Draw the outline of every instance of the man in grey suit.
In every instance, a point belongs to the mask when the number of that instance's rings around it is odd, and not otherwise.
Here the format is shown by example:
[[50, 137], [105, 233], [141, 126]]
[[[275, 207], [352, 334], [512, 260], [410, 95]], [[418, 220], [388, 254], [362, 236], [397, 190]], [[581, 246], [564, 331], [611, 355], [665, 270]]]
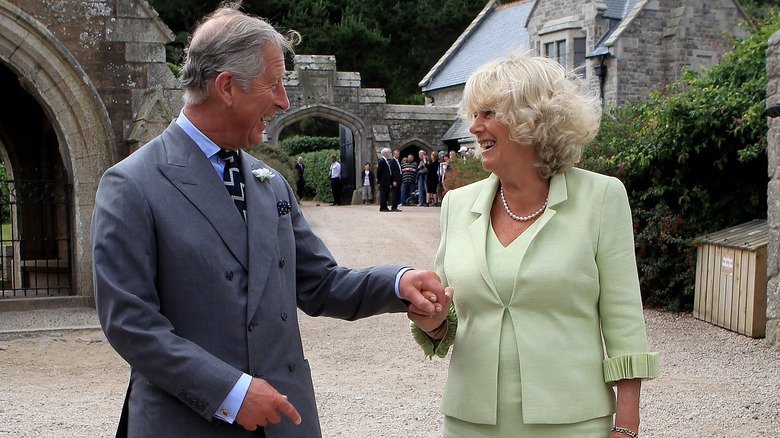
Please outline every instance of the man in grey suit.
[[182, 75], [186, 103], [178, 118], [161, 135], [104, 173], [98, 188], [92, 222], [93, 267], [98, 315], [109, 342], [132, 368], [117, 435], [137, 437], [317, 437], [321, 436], [310, 371], [302, 347], [295, 307], [310, 315], [323, 315], [351, 320], [385, 312], [434, 312], [448, 301], [436, 273], [389, 265], [353, 271], [338, 265], [320, 239], [312, 233], [296, 202], [292, 189], [278, 173], [241, 150], [261, 141], [266, 119], [289, 106], [283, 85], [284, 55], [300, 37], [294, 31], [285, 37], [260, 18], [246, 16], [233, 5], [220, 8], [195, 29]]

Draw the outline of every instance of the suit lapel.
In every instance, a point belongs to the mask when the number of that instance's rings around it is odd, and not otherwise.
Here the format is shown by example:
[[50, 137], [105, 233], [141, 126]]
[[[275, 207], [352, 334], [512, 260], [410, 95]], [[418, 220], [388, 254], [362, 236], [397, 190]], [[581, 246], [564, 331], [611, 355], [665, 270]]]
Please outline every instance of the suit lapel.
[[199, 148], [181, 128], [173, 121], [162, 135], [167, 161], [157, 164], [163, 174], [205, 217], [212, 225], [230, 251], [246, 270], [248, 268], [247, 239], [247, 227], [237, 210], [231, 198], [227, 193], [223, 183], [208, 160]]
[[279, 243], [278, 228], [279, 217], [276, 203], [283, 197], [277, 197], [274, 190], [274, 185], [279, 183], [275, 178], [281, 178], [280, 175], [262, 182], [251, 174], [251, 170], [264, 167], [264, 163], [248, 155], [242, 153], [241, 167], [245, 176], [247, 205], [247, 224], [249, 248], [249, 260], [251, 264], [249, 283], [249, 293], [247, 306], [248, 318], [252, 317], [257, 308], [263, 293], [265, 291], [271, 266], [278, 264], [274, 260], [279, 252], [278, 247]]
[[478, 268], [485, 282], [493, 293], [496, 299], [501, 300], [495, 286], [487, 264], [486, 251], [486, 241], [489, 225], [490, 227], [490, 210], [498, 185], [499, 178], [491, 174], [483, 189], [476, 198], [471, 211], [477, 215], [469, 227], [474, 254]]

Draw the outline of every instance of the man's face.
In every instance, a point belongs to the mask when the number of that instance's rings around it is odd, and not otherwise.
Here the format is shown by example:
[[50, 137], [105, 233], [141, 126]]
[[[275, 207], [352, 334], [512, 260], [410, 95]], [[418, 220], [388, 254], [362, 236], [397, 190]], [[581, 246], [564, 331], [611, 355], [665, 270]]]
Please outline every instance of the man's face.
[[283, 53], [279, 47], [268, 45], [263, 50], [263, 57], [266, 68], [264, 73], [251, 81], [247, 91], [240, 90], [238, 86], [231, 108], [232, 114], [231, 122], [233, 130], [231, 145], [237, 148], [246, 148], [252, 145], [262, 142], [262, 134], [266, 127], [266, 120], [273, 116], [277, 110], [286, 110], [290, 105], [282, 81], [285, 70]]
[[413, 154], [409, 154], [407, 158], [407, 162], [410, 163], [414, 161], [414, 157]]
[[302, 163], [303, 161], [302, 157], [298, 157], [297, 159], [298, 163]]
[[394, 150], [393, 153], [393, 157], [397, 159], [399, 158], [400, 154], [401, 153], [397, 150]]

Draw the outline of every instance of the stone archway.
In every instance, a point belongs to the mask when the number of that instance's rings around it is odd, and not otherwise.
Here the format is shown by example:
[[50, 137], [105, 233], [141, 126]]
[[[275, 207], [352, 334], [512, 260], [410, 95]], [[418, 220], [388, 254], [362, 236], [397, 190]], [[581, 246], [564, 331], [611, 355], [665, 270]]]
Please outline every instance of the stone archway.
[[[362, 168], [362, 163], [374, 161], [371, 147], [367, 139], [366, 133], [367, 129], [362, 120], [350, 113], [342, 109], [327, 105], [318, 104], [294, 109], [276, 117], [266, 129], [267, 140], [270, 145], [277, 146], [280, 133], [287, 127], [301, 120], [312, 117], [322, 117], [336, 122], [348, 128], [352, 132], [355, 169], [352, 173], [356, 179], [359, 172], [356, 167]], [[358, 181], [352, 181], [352, 187], [357, 187]], [[353, 194], [353, 201], [356, 201], [357, 190]]]
[[102, 171], [117, 161], [116, 143], [105, 106], [89, 77], [66, 47], [42, 24], [19, 8], [4, 0], [0, 0], [0, 61], [16, 74], [22, 86], [40, 105], [55, 130], [62, 162], [73, 190], [73, 207], [69, 213], [73, 225], [70, 237], [74, 243], [70, 255], [70, 265], [74, 290], [82, 297], [93, 297], [91, 264], [91, 254], [83, 248], [89, 248], [89, 229], [95, 194]]
[[438, 107], [414, 105], [392, 105], [386, 103], [384, 90], [376, 88], [362, 88], [360, 74], [356, 72], [337, 72], [335, 56], [327, 55], [295, 55], [294, 69], [285, 73], [284, 84], [291, 105], [287, 110], [278, 112], [266, 128], [266, 141], [275, 147], [278, 143], [279, 135], [283, 128], [306, 117], [321, 117], [336, 121], [353, 131], [355, 150], [355, 164], [354, 175], [359, 175], [364, 163], [368, 162], [375, 168], [380, 150], [385, 147], [396, 150], [400, 145], [419, 144], [429, 151], [434, 150], [438, 144], [443, 145], [442, 137], [457, 117], [457, 107]]

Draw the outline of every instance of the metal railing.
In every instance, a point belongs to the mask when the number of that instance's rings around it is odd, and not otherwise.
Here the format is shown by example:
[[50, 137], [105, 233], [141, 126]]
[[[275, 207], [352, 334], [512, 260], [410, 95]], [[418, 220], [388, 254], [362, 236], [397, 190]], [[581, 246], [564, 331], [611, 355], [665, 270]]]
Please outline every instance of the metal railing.
[[70, 195], [71, 187], [66, 181], [54, 180], [13, 179], [0, 181], [0, 186], [3, 192], [0, 201], [4, 231], [0, 237], [0, 297], [29, 297], [73, 295], [70, 261], [71, 246], [70, 237]]

